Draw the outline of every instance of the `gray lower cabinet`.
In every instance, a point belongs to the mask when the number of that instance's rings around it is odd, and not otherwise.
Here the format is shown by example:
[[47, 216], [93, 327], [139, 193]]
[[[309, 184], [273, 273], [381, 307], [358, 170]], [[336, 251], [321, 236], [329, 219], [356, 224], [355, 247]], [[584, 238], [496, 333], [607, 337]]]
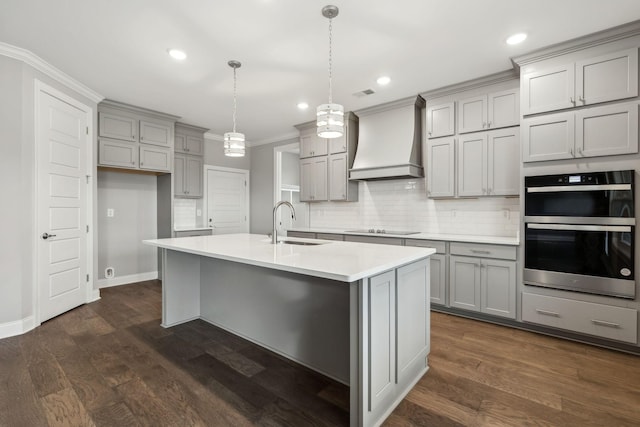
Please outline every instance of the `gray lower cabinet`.
[[203, 195], [203, 157], [187, 155], [175, 153], [174, 188], [174, 196], [177, 198], [201, 198]]
[[463, 309], [514, 319], [516, 315], [516, 248], [512, 247], [493, 245], [479, 245], [463, 243], [452, 243], [450, 247], [450, 271], [449, 275], [450, 283], [450, 306]]
[[560, 329], [582, 333], [598, 337], [636, 344], [638, 343], [637, 329], [638, 325], [638, 315], [637, 310], [633, 309], [549, 296], [535, 294], [524, 292], [522, 296], [522, 321], [538, 324]]
[[291, 231], [287, 231], [287, 237], [293, 237], [304, 238], [315, 239], [316, 237], [316, 233], [310, 232]]
[[405, 389], [421, 370], [426, 369], [425, 360], [430, 348], [428, 329], [429, 314], [428, 305], [423, 302], [429, 299], [429, 290], [425, 285], [425, 278], [429, 273], [429, 265], [425, 259], [370, 278], [366, 284], [365, 295], [367, 319], [365, 325], [368, 329], [367, 334], [366, 351], [370, 356], [364, 377], [370, 401], [364, 403], [368, 412], [379, 418], [381, 409], [387, 407], [388, 403], [398, 398], [398, 393]]
[[405, 239], [405, 246], [425, 247], [434, 248], [437, 252], [429, 257], [430, 263], [430, 300], [431, 304], [446, 305], [448, 300], [447, 295], [448, 264], [447, 247], [447, 243], [443, 241], [433, 241], [418, 239]]

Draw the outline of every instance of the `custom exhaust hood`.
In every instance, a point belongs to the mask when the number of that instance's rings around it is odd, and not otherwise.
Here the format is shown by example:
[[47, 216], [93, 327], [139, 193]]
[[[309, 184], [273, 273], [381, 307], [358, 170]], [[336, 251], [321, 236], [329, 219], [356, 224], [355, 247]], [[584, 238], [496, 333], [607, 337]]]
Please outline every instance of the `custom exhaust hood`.
[[422, 97], [418, 96], [355, 112], [359, 118], [359, 138], [353, 166], [350, 170], [349, 180], [375, 180], [424, 177], [421, 149], [422, 143], [421, 109], [426, 105]]

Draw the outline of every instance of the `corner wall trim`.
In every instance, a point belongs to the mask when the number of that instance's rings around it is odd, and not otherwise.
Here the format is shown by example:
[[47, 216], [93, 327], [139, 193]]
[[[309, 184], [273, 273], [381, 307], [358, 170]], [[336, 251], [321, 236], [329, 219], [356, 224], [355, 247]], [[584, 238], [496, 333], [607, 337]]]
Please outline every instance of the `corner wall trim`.
[[100, 292], [100, 290], [98, 289], [93, 289], [89, 296], [87, 303], [89, 303], [97, 301], [101, 299]]
[[97, 281], [98, 287], [99, 289], [108, 287], [117, 286], [139, 282], [158, 279], [158, 271], [154, 271], [150, 272], [142, 273], [116, 277], [112, 279], [101, 279]]
[[14, 336], [23, 334], [35, 328], [35, 321], [33, 316], [29, 316], [23, 319], [11, 322], [0, 324], [0, 339]]
[[0, 55], [6, 56], [23, 62], [43, 73], [96, 103], [98, 103], [105, 98], [101, 95], [73, 78], [59, 69], [48, 63], [27, 49], [20, 48], [0, 41]]

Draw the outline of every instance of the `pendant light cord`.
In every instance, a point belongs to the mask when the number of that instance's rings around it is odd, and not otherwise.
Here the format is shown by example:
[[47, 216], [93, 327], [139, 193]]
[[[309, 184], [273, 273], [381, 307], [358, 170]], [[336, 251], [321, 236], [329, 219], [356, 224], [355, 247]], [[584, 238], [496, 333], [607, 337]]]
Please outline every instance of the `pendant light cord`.
[[332, 18], [330, 18], [329, 21], [329, 56], [328, 69], [329, 89], [329, 104], [333, 103], [332, 102]]
[[233, 132], [236, 133], [236, 111], [237, 107], [236, 92], [236, 73], [237, 69], [235, 66], [233, 69], [234, 76], [233, 95]]

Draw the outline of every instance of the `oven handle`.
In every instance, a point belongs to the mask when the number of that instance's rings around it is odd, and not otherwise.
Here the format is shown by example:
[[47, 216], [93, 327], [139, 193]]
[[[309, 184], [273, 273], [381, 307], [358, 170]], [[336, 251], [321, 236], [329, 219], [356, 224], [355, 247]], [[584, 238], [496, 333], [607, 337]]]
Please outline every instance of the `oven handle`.
[[599, 231], [622, 232], [631, 232], [631, 226], [622, 226], [600, 225], [585, 225], [563, 224], [548, 224], [528, 223], [526, 227], [532, 229], [555, 230], [584, 231]]
[[631, 184], [605, 184], [601, 185], [592, 185], [560, 186], [529, 187], [525, 190], [529, 193], [556, 192], [575, 192], [584, 191], [582, 192], [591, 191], [616, 190], [631, 190]]

